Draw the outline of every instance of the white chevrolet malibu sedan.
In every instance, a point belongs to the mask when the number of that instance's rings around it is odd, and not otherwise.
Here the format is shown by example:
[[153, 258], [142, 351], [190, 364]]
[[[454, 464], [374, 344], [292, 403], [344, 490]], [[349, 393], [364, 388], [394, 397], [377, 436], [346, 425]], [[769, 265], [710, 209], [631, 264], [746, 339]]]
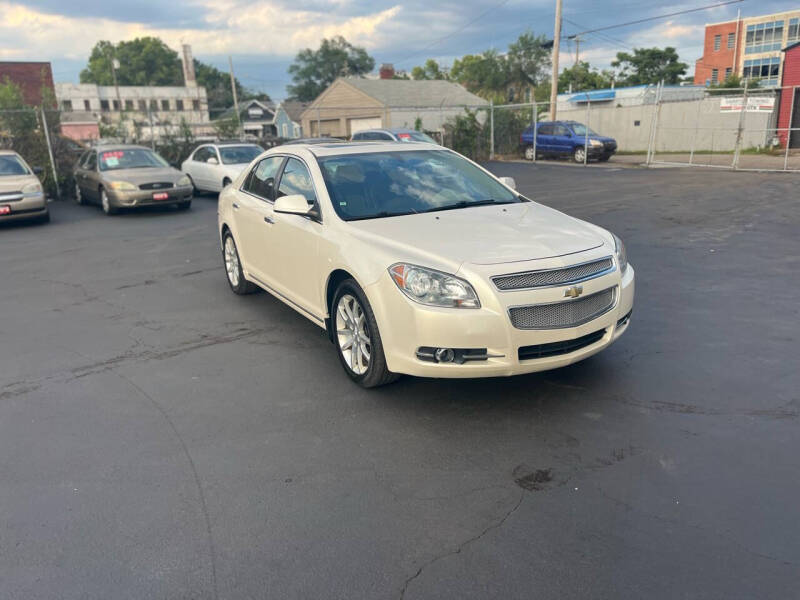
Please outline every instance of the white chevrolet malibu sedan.
[[453, 151], [420, 143], [353, 142], [349, 143], [281, 146], [262, 154], [220, 195], [218, 211], [220, 239], [228, 281], [234, 293], [243, 294], [263, 288], [327, 331], [347, 375], [365, 388], [390, 383], [401, 374], [454, 378], [508, 376], [561, 367], [589, 357], [610, 345], [628, 328], [634, 297], [634, 271], [627, 261], [623, 242], [611, 233], [520, 196], [511, 178], [499, 178]]

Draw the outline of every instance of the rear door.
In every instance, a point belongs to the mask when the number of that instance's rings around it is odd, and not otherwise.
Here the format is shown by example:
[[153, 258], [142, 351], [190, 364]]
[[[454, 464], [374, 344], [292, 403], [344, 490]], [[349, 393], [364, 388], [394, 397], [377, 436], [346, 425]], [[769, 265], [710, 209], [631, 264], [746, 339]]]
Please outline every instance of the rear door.
[[263, 159], [257, 163], [246, 177], [240, 189], [236, 191], [236, 198], [232, 205], [235, 226], [240, 257], [248, 273], [253, 276], [261, 283], [269, 287], [275, 288], [274, 259], [272, 253], [271, 226], [274, 222], [273, 207], [275, 196], [275, 182], [281, 166], [286, 158], [282, 156], [272, 156]]
[[97, 155], [97, 151], [91, 151], [84, 162], [81, 172], [81, 188], [83, 196], [90, 201], [99, 201], [99, 177]]
[[204, 190], [211, 190], [210, 183], [210, 179], [208, 173], [208, 166], [207, 159], [215, 155], [212, 152], [212, 148], [208, 146], [202, 146], [196, 150], [190, 162], [190, 175], [194, 181], [197, 188]]
[[546, 152], [554, 152], [553, 143], [553, 132], [554, 128], [552, 123], [541, 123], [537, 129], [537, 137], [536, 139], [537, 151]]
[[563, 154], [572, 153], [573, 145], [573, 139], [571, 130], [563, 124], [554, 124], [553, 139], [552, 145], [556, 153]]

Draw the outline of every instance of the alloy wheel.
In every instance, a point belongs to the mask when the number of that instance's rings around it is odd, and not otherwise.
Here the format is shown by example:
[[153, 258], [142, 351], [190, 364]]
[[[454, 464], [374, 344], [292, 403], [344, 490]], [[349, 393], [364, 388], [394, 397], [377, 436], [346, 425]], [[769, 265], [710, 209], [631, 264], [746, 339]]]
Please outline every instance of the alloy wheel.
[[577, 149], [576, 147], [574, 158], [575, 158], [575, 162], [582, 163], [585, 161], [585, 149], [582, 147], [578, 147]]
[[80, 187], [76, 182], [75, 187], [75, 199], [77, 204], [83, 204], [82, 192], [81, 191]]
[[527, 146], [525, 150], [525, 159], [528, 160], [533, 160], [534, 158], [534, 153], [533, 146]]
[[230, 283], [233, 288], [235, 288], [239, 285], [240, 279], [240, 266], [238, 254], [233, 238], [230, 235], [226, 237], [224, 245], [224, 258], [227, 275]]
[[107, 193], [104, 188], [101, 192], [101, 202], [103, 211], [107, 214], [111, 214], [112, 209], [111, 208], [110, 201], [108, 197]]
[[336, 333], [340, 351], [345, 362], [351, 371], [357, 375], [365, 374], [369, 367], [372, 348], [371, 342], [366, 324], [366, 315], [357, 298], [350, 294], [344, 294], [339, 300], [336, 310]]

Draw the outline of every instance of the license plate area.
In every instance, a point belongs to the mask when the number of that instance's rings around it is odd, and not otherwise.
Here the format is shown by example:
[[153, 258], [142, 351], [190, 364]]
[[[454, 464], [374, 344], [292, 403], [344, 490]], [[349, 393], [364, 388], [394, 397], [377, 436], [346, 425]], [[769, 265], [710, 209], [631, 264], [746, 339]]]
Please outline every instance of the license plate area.
[[7, 205], [0, 205], [0, 215], [7, 215], [11, 213], [11, 207]]
[[153, 194], [153, 200], [166, 200], [169, 198], [169, 194], [166, 192], [158, 192]]

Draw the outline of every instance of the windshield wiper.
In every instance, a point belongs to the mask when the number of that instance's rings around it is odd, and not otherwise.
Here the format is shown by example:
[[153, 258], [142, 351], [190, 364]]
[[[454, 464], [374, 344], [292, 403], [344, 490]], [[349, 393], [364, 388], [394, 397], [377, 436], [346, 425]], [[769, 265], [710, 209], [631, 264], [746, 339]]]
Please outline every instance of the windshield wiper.
[[431, 208], [423, 212], [432, 212], [449, 210], [472, 207], [477, 206], [497, 204], [497, 205], [514, 203], [510, 201], [499, 201], [492, 199], [485, 199], [487, 200], [471, 201], [467, 201], [463, 200], [455, 203], [432, 208]]
[[411, 211], [403, 212], [393, 212], [381, 211], [381, 212], [365, 216], [361, 216], [348, 219], [346, 220], [351, 221], [368, 220], [370, 219], [392, 217], [399, 216], [404, 216], [418, 213], [412, 209]]

